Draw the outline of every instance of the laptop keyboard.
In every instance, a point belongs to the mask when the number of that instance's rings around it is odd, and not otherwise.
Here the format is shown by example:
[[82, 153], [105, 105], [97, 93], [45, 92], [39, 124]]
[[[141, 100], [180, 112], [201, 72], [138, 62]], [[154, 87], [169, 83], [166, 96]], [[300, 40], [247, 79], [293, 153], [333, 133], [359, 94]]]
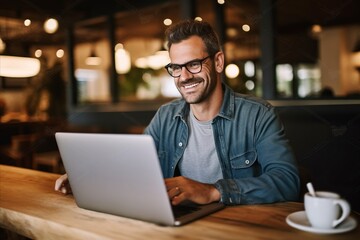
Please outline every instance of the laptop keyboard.
[[178, 205], [176, 206], [172, 206], [172, 208], [174, 215], [175, 218], [178, 218], [191, 213], [196, 211], [200, 209], [200, 207], [192, 206], [182, 205]]

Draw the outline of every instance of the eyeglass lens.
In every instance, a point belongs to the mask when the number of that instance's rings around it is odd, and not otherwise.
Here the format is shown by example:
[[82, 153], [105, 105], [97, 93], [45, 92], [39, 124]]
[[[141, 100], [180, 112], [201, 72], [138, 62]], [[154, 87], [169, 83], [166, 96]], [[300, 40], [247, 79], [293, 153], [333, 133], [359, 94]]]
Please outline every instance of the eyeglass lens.
[[202, 59], [190, 61], [184, 64], [168, 64], [166, 67], [167, 70], [169, 74], [173, 77], [178, 77], [181, 75], [182, 69], [184, 66], [190, 73], [195, 74], [201, 72], [202, 68], [202, 62], [208, 58], [209, 56], [206, 57]]

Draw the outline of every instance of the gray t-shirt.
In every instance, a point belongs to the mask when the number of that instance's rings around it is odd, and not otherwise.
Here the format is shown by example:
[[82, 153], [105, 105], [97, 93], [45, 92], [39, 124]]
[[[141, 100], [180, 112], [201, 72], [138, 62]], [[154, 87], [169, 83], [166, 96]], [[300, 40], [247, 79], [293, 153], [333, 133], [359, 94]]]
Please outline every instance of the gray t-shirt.
[[222, 172], [220, 164], [216, 150], [215, 145], [211, 121], [207, 121], [205, 122], [197, 120], [190, 110], [188, 121], [189, 119], [189, 124], [190, 132], [188, 144], [186, 148], [183, 156], [179, 164], [179, 169], [182, 176], [204, 183], [214, 183], [218, 180], [223, 178]]

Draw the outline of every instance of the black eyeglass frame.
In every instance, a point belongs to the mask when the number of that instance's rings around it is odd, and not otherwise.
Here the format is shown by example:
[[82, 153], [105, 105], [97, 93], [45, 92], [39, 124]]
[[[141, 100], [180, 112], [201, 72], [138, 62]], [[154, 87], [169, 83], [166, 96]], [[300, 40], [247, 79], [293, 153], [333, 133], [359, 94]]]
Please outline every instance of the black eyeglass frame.
[[[212, 55], [208, 55], [207, 57], [200, 59], [195, 59], [187, 62], [183, 64], [176, 64], [170, 63], [165, 66], [165, 68], [169, 74], [171, 76], [175, 78], [179, 77], [181, 76], [182, 68], [185, 67], [187, 71], [193, 74], [196, 74], [202, 71], [202, 65], [205, 60], [211, 57], [212, 57]], [[195, 72], [188, 69], [190, 68], [186, 67], [190, 64], [194, 63], [198, 62], [200, 63], [200, 67], [199, 70], [195, 71]], [[180, 74], [178, 75], [173, 75], [169, 69], [172, 65], [173, 66], [175, 65], [179, 67], [180, 67]]]

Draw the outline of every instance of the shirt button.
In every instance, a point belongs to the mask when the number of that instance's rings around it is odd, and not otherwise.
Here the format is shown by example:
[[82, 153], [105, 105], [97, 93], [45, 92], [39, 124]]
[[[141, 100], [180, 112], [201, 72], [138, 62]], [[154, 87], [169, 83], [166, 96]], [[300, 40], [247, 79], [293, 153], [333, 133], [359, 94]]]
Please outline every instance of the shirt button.
[[245, 164], [247, 165], [251, 162], [249, 160], [245, 160]]
[[179, 142], [178, 146], [181, 147], [183, 146], [183, 143], [181, 142]]

